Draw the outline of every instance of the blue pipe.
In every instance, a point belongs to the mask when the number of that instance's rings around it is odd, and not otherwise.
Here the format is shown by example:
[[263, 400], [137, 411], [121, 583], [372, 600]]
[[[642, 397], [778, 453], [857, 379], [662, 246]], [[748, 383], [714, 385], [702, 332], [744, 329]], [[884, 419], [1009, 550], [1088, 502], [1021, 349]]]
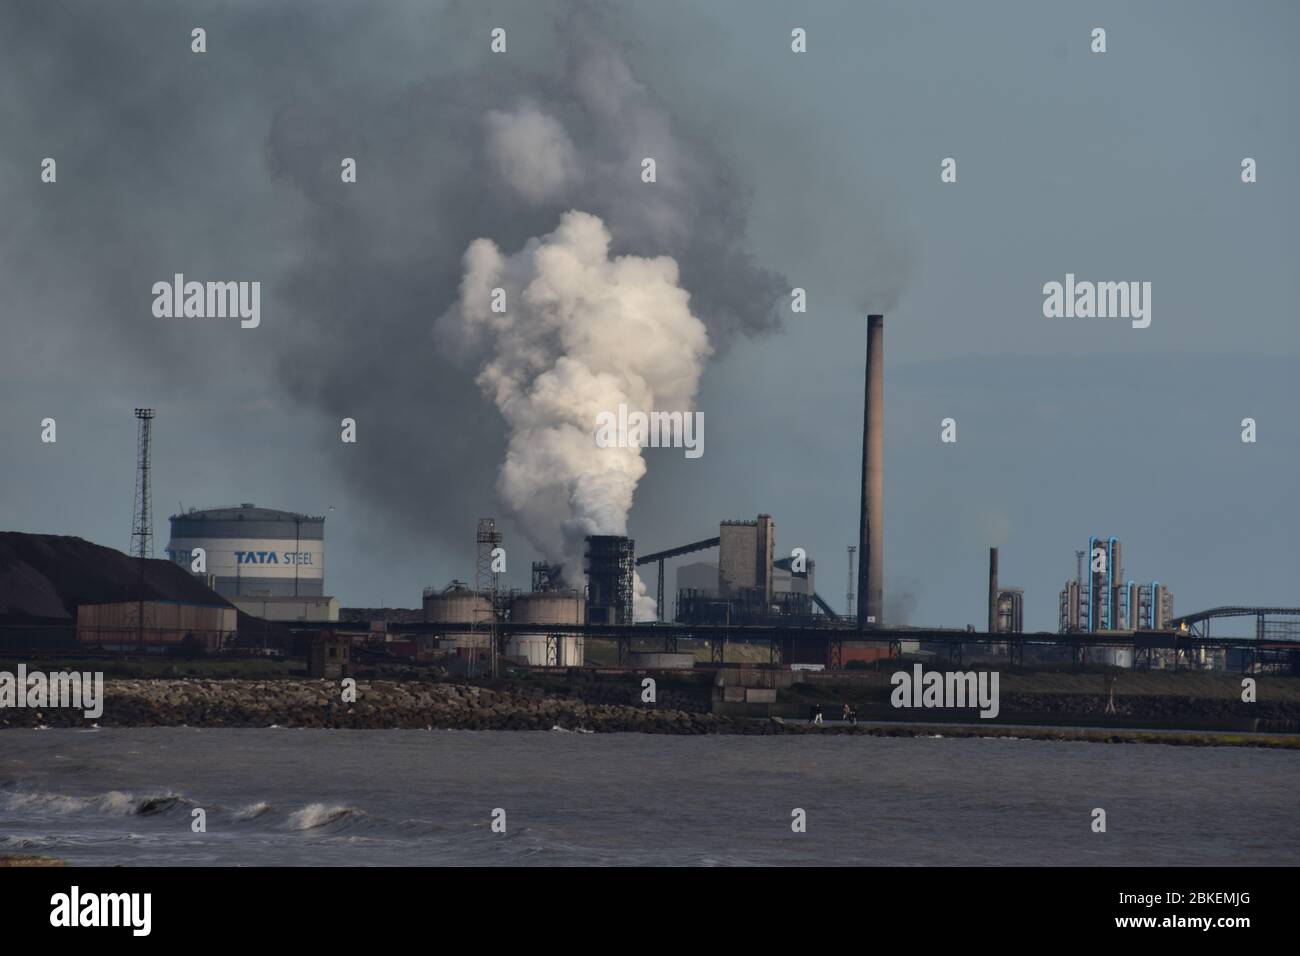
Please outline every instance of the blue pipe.
[[1109, 538], [1108, 547], [1107, 588], [1106, 594], [1107, 604], [1107, 629], [1112, 631], [1115, 627], [1114, 588], [1113, 584], [1116, 571], [1115, 567], [1114, 550], [1117, 539], [1113, 536]]
[[1089, 540], [1088, 559], [1088, 573], [1087, 580], [1089, 585], [1086, 600], [1088, 625], [1086, 630], [1090, 633], [1093, 632], [1093, 611], [1092, 588], [1093, 572], [1091, 566], [1093, 559], [1093, 554], [1096, 540], [1095, 536], [1090, 536]]

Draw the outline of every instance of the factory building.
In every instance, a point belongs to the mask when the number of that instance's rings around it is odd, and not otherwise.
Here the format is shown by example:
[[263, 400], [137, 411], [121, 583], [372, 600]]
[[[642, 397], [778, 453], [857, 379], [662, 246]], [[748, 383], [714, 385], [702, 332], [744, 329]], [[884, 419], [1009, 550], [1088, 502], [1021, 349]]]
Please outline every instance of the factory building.
[[1063, 633], [1091, 633], [1116, 630], [1167, 630], [1173, 619], [1173, 593], [1158, 581], [1148, 583], [1126, 580], [1120, 541], [1116, 537], [1090, 536], [1088, 551], [1076, 552], [1077, 566], [1075, 578], [1067, 582], [1060, 595], [1059, 630]]
[[679, 567], [676, 573], [677, 593], [688, 590], [709, 591], [716, 590], [718, 581], [719, 569], [717, 563], [707, 562], [697, 562]]
[[606, 535], [593, 535], [586, 538], [585, 566], [588, 581], [587, 590], [586, 619], [590, 624], [609, 624], [628, 625], [633, 624], [635, 559], [634, 541], [626, 536]]
[[[305, 620], [334, 621], [338, 619], [338, 602], [326, 595], [324, 577], [324, 517], [258, 507], [250, 502], [238, 506], [203, 510], [192, 509], [170, 517], [171, 533], [166, 557], [210, 584], [212, 588], [248, 614], [270, 620]], [[195, 549], [204, 549], [205, 570], [199, 573], [192, 570]]]
[[806, 558], [802, 570], [796, 570], [793, 557], [775, 560], [775, 523], [770, 515], [761, 514], [754, 520], [731, 520], [721, 522], [718, 536], [719, 564], [697, 563], [678, 570], [677, 621], [685, 623], [747, 624], [768, 622], [778, 618], [786, 623], [808, 622], [813, 616], [815, 562]]
[[996, 633], [1023, 633], [1023, 589], [1018, 587], [1003, 587], [998, 589], [996, 599]]
[[989, 634], [1000, 633], [1023, 633], [1023, 589], [1016, 587], [1000, 587], [998, 579], [998, 565], [999, 557], [998, 548], [990, 548], [989, 567], [989, 583], [988, 630]]
[[719, 541], [719, 573], [718, 590], [723, 597], [739, 597], [745, 603], [765, 607], [771, 604], [773, 585], [774, 549], [774, 523], [770, 515], [760, 514], [755, 521], [724, 521], [720, 524]]
[[[537, 626], [536, 632], [510, 633], [501, 648], [507, 658], [532, 666], [583, 666], [586, 643], [581, 635], [556, 633], [560, 627], [586, 624], [587, 601], [581, 591], [549, 584], [542, 589], [530, 592], [512, 592], [502, 604], [502, 611], [509, 622]], [[475, 591], [462, 581], [454, 581], [442, 589], [426, 588], [423, 595], [424, 619], [429, 624], [451, 623], [475, 626], [475, 632], [453, 631], [438, 635], [438, 650], [452, 651], [463, 657], [486, 658], [490, 652], [490, 642], [496, 613], [490, 595]]]
[[290, 595], [267, 597], [235, 596], [230, 599], [239, 610], [254, 617], [269, 621], [300, 621], [335, 622], [339, 620], [340, 604], [337, 598], [330, 596], [308, 597], [295, 597]]
[[815, 590], [815, 562], [810, 557], [804, 561], [804, 570], [794, 570], [794, 558], [786, 557], [773, 562], [773, 596], [785, 593], [795, 593], [807, 595], [810, 602]]
[[187, 601], [146, 600], [99, 604], [80, 604], [76, 610], [77, 641], [107, 650], [150, 652], [160, 652], [172, 647], [191, 645], [197, 651], [216, 652], [234, 641], [238, 629], [237, 612], [234, 607]]

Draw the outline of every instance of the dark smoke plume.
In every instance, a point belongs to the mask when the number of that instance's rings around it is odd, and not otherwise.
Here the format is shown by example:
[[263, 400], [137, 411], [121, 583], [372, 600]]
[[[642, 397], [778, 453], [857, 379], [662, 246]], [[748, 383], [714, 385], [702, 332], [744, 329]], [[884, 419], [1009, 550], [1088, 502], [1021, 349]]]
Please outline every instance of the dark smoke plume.
[[[611, 233], [610, 256], [671, 257], [715, 353], [741, 337], [773, 332], [789, 282], [753, 262], [745, 245], [749, 196], [741, 175], [708, 139], [684, 129], [688, 104], [662, 103], [631, 69], [624, 54], [638, 31], [607, 6], [583, 4], [251, 2], [214, 5], [197, 18], [167, 2], [118, 4], [7, 3], [0, 6], [0, 110], [0, 193], [7, 312], [56, 320], [11, 323], [12, 356], [59, 355], [59, 372], [145, 380], [158, 403], [222, 401], [234, 390], [249, 418], [296, 406], [320, 435], [320, 456], [302, 466], [340, 470], [358, 505], [396, 533], [391, 541], [466, 542], [476, 516], [496, 510], [495, 479], [506, 446], [500, 414], [431, 332], [434, 321], [457, 301], [464, 252], [482, 238], [508, 251], [554, 231], [570, 208], [597, 216]], [[213, 323], [161, 324], [149, 315], [149, 287], [179, 271], [198, 279], [262, 281], [262, 326], [247, 333]], [[59, 157], [59, 185], [39, 184], [34, 163], [47, 153]], [[339, 455], [339, 420], [358, 420], [357, 454]], [[510, 27], [508, 54], [491, 54], [488, 34], [499, 20]], [[199, 20], [207, 30], [207, 53], [192, 53], [189, 33]], [[342, 158], [357, 159], [357, 183], [341, 183]], [[644, 157], [656, 159], [657, 183], [640, 181]]]

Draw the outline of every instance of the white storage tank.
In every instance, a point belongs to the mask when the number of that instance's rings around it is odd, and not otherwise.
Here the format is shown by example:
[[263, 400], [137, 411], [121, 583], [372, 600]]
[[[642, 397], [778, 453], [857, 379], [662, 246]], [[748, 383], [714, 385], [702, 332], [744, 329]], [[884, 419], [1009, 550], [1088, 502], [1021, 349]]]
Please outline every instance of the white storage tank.
[[442, 591], [425, 590], [423, 599], [424, 619], [426, 623], [445, 623], [486, 624], [491, 622], [492, 606], [490, 598], [472, 590], [459, 582], [454, 582]]
[[[547, 591], [515, 595], [511, 602], [511, 623], [536, 624], [543, 628], [549, 625], [561, 625], [584, 624], [586, 620], [586, 606], [584, 597], [577, 591]], [[511, 635], [506, 646], [506, 656], [524, 658], [530, 666], [582, 666], [584, 659], [584, 641], [581, 635], [553, 633], [543, 630], [533, 633], [516, 633]]]
[[479, 624], [485, 633], [474, 635], [464, 632], [450, 632], [441, 637], [439, 646], [443, 648], [467, 649], [473, 648], [480, 653], [485, 652], [488, 640], [487, 633], [492, 621], [493, 609], [490, 597], [475, 591], [462, 582], [454, 581], [441, 591], [426, 587], [423, 597], [424, 621], [430, 623]]
[[171, 532], [166, 556], [192, 573], [196, 549], [203, 549], [206, 568], [202, 575], [214, 579], [213, 588], [224, 597], [324, 597], [324, 517], [243, 504], [238, 506], [202, 510], [192, 509], [170, 517]]

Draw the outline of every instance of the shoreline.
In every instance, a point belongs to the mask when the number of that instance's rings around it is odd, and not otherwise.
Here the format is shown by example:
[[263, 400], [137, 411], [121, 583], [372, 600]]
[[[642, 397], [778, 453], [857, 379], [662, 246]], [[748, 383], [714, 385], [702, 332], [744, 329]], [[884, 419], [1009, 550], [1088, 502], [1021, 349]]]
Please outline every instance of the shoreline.
[[[209, 728], [424, 729], [672, 734], [787, 735], [995, 738], [1112, 743], [1152, 743], [1180, 746], [1242, 746], [1269, 749], [1300, 749], [1300, 734], [1242, 731], [1229, 728], [1137, 726], [1100, 726], [1096, 715], [1080, 715], [1077, 724], [1058, 712], [1050, 725], [1016, 720], [1014, 715], [999, 723], [972, 723], [967, 715], [935, 714], [928, 720], [888, 720], [872, 714], [855, 725], [839, 722], [818, 725], [776, 717], [729, 716], [676, 707], [590, 701], [537, 688], [481, 686], [440, 681], [357, 681], [355, 702], [344, 702], [339, 682], [319, 680], [113, 679], [105, 681], [103, 711], [99, 719], [86, 719], [79, 709], [0, 709], [0, 729], [193, 727]], [[628, 698], [635, 699], [635, 685], [629, 684]]]

